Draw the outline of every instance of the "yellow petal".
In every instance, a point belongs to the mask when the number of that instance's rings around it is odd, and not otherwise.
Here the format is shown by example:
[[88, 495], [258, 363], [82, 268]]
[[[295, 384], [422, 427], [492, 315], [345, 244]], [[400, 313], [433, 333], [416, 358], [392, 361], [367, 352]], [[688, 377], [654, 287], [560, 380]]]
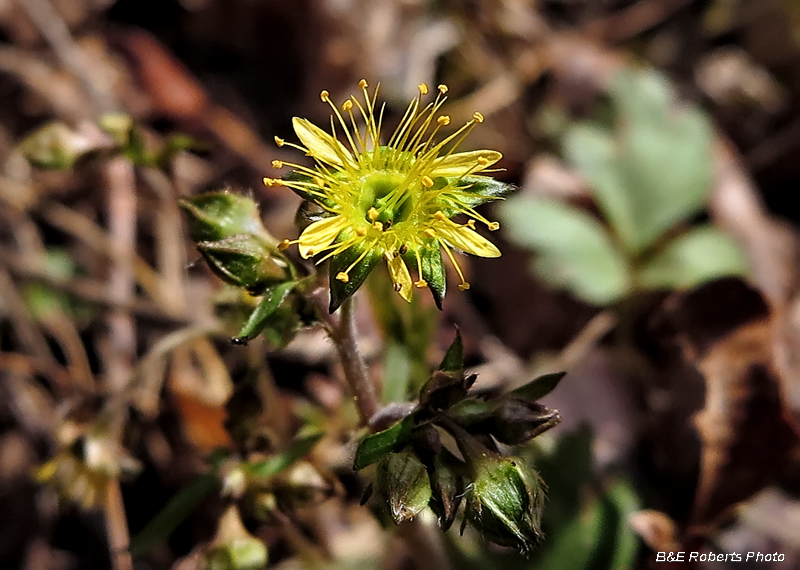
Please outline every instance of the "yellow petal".
[[412, 280], [408, 269], [404, 261], [400, 255], [397, 255], [387, 262], [391, 278], [395, 285], [400, 287], [398, 292], [402, 298], [409, 302], [411, 301], [412, 291]]
[[468, 172], [477, 173], [489, 167], [497, 162], [502, 158], [502, 154], [496, 151], [490, 150], [479, 150], [453, 154], [435, 159], [432, 166], [432, 171], [427, 174], [433, 178], [438, 176], [447, 177], [464, 175]]
[[444, 238], [449, 244], [455, 248], [477, 256], [489, 258], [500, 257], [501, 253], [499, 249], [487, 239], [471, 229], [465, 226], [448, 227], [436, 227], [436, 232]]
[[331, 165], [343, 167], [345, 162], [352, 167], [356, 167], [351, 154], [343, 144], [330, 134], [321, 129], [306, 119], [295, 117], [293, 119], [293, 127], [298, 137], [308, 151], [308, 155], [318, 160]]
[[344, 216], [335, 216], [317, 221], [308, 226], [299, 237], [298, 244], [298, 249], [301, 256], [306, 259], [320, 252], [332, 244], [341, 231], [348, 225], [347, 221]]

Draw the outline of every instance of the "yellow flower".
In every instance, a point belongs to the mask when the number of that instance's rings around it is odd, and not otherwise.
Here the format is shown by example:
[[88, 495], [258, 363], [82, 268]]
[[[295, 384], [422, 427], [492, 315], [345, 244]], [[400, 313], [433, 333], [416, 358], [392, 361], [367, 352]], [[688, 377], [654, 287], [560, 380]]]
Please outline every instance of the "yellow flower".
[[[296, 241], [283, 240], [281, 248], [297, 242], [302, 258], [319, 257], [317, 263], [330, 258], [331, 290], [331, 312], [355, 292], [378, 261], [385, 258], [396, 291], [406, 300], [411, 300], [412, 286], [430, 288], [439, 308], [445, 292], [445, 276], [441, 250], [448, 256], [460, 278], [460, 291], [470, 288], [451, 250], [457, 250], [483, 257], [497, 257], [501, 255], [496, 246], [475, 231], [475, 220], [496, 231], [500, 224], [487, 220], [475, 211], [475, 207], [510, 192], [511, 187], [479, 173], [485, 172], [503, 156], [494, 150], [455, 152], [460, 143], [483, 117], [479, 112], [457, 131], [438, 142], [434, 139], [441, 128], [450, 124], [450, 116], [438, 114], [448, 88], [440, 84], [435, 101], [422, 104], [428, 89], [423, 83], [419, 87], [419, 96], [412, 100], [397, 127], [386, 143], [380, 141], [384, 107], [376, 108], [377, 88], [370, 96], [366, 80], [359, 83], [364, 103], [354, 97], [346, 100], [339, 110], [325, 90], [320, 98], [333, 109], [330, 134], [304, 118], [293, 118], [293, 127], [303, 147], [276, 137], [276, 144], [296, 147], [315, 160], [313, 168], [274, 160], [274, 167], [290, 167], [294, 170], [282, 179], [264, 179], [267, 186], [286, 186], [322, 209]], [[415, 269], [420, 278], [413, 282], [408, 264]], [[458, 223], [451, 218], [465, 214], [467, 223]], [[345, 144], [339, 139], [337, 129], [342, 133]]]

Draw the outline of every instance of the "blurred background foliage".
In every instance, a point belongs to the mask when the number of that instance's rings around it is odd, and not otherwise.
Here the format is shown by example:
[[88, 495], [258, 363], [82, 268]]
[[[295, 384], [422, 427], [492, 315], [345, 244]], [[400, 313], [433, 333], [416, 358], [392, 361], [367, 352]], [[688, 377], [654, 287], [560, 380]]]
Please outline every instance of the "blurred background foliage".
[[[800, 465], [796, 448], [800, 407], [800, 301], [797, 187], [800, 177], [800, 9], [794, 0], [158, 0], [0, 0], [0, 483], [0, 567], [25, 569], [312, 568], [451, 568], [658, 569], [655, 551], [780, 552], [786, 568], [800, 567]], [[525, 555], [484, 542], [476, 530], [454, 527], [431, 545], [433, 512], [420, 512], [421, 526], [387, 524], [371, 503], [360, 507], [367, 481], [352, 470], [359, 424], [333, 349], [301, 300], [299, 279], [269, 297], [257, 277], [252, 296], [221, 282], [193, 246], [180, 200], [226, 187], [254, 198], [258, 252], [276, 239], [296, 237], [295, 214], [301, 201], [287, 189], [262, 187], [261, 178], [277, 176], [272, 160], [305, 160], [271, 142], [275, 135], [290, 139], [292, 115], [326, 125], [330, 110], [318, 100], [323, 88], [342, 101], [362, 78], [379, 85], [387, 124], [395, 123], [420, 83], [449, 85], [447, 110], [456, 125], [480, 111], [487, 118], [464, 145], [503, 152], [496, 178], [520, 187], [516, 195], [487, 209], [500, 223], [501, 259], [461, 258], [473, 288], [447, 295], [441, 313], [421, 294], [409, 305], [390, 294], [387, 275], [374, 271], [356, 304], [359, 340], [389, 417], [417, 395], [459, 328], [474, 394], [495, 398], [547, 372], [568, 374], [541, 403], [560, 412], [563, 423], [515, 452], [536, 467], [547, 485], [542, 544]]]

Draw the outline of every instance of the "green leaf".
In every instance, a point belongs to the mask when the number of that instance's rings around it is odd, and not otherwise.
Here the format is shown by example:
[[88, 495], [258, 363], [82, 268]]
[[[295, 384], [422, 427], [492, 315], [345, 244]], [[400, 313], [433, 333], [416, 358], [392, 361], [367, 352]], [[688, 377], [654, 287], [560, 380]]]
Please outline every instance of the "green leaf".
[[510, 394], [517, 397], [532, 401], [535, 401], [548, 394], [555, 389], [561, 380], [566, 374], [566, 372], [558, 372], [540, 376], [528, 383], [512, 391]]
[[[329, 264], [330, 286], [331, 295], [329, 312], [333, 313], [340, 307], [343, 302], [355, 293], [378, 262], [382, 256], [379, 248], [372, 248], [365, 252], [369, 244], [359, 242], [331, 258]], [[347, 239], [355, 231], [349, 228], [342, 231], [337, 239], [337, 244]], [[335, 278], [341, 272], [346, 272], [349, 280], [345, 283]], [[363, 253], [363, 258], [359, 259]]]
[[576, 125], [567, 132], [563, 142], [566, 157], [592, 184], [600, 207], [629, 253], [639, 255], [670, 228], [701, 210], [711, 182], [711, 129], [708, 119], [696, 108], [675, 109], [669, 83], [652, 73], [624, 73], [618, 77], [611, 94], [617, 114], [614, 132], [589, 124]]
[[176, 494], [158, 514], [131, 540], [129, 550], [134, 555], [146, 553], [169, 537], [174, 531], [191, 513], [200, 503], [204, 499], [220, 486], [220, 481], [217, 475], [209, 473], [200, 475], [193, 480], [189, 485]]
[[245, 344], [257, 336], [268, 324], [271, 317], [286, 298], [289, 293], [298, 283], [297, 281], [288, 281], [269, 288], [264, 292], [263, 299], [252, 313], [245, 324], [233, 340], [235, 344]]
[[456, 335], [453, 341], [447, 350], [441, 362], [438, 367], [438, 370], [448, 372], [455, 372], [457, 373], [463, 370], [464, 362], [464, 356], [463, 341], [459, 330], [456, 328]]
[[519, 197], [499, 205], [498, 212], [505, 223], [509, 237], [518, 244], [532, 248], [537, 251], [534, 266], [539, 276], [553, 286], [567, 288], [577, 296], [591, 303], [601, 305], [613, 303], [626, 295], [630, 289], [629, 269], [622, 255], [616, 250], [604, 228], [590, 215], [566, 204], [542, 198]]
[[416, 421], [413, 414], [397, 422], [387, 429], [377, 433], [365, 436], [360, 442], [356, 451], [353, 470], [359, 470], [382, 459], [385, 455], [406, 444], [412, 432], [416, 426]]
[[267, 478], [277, 474], [291, 466], [299, 460], [305, 457], [323, 436], [322, 432], [298, 438], [288, 449], [281, 453], [264, 461], [245, 464], [245, 470], [254, 476]]
[[749, 272], [745, 257], [737, 245], [728, 235], [709, 225], [704, 225], [690, 230], [670, 242], [639, 271], [638, 279], [643, 286], [653, 289], [668, 288], [691, 288], [711, 280], [726, 276], [746, 276]]

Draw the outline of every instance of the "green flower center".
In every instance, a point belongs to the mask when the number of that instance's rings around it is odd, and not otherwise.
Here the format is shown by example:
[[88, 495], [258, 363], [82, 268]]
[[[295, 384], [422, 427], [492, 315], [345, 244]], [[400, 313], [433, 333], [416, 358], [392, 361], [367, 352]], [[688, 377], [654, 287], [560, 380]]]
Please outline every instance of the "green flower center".
[[[401, 188], [406, 177], [402, 174], [395, 172], [375, 172], [364, 177], [359, 200], [359, 208], [367, 222], [371, 223], [377, 221], [387, 228], [394, 224], [404, 221], [410, 216], [413, 208], [413, 200], [409, 188]], [[369, 213], [373, 207], [378, 213], [377, 218], [370, 218]]]

